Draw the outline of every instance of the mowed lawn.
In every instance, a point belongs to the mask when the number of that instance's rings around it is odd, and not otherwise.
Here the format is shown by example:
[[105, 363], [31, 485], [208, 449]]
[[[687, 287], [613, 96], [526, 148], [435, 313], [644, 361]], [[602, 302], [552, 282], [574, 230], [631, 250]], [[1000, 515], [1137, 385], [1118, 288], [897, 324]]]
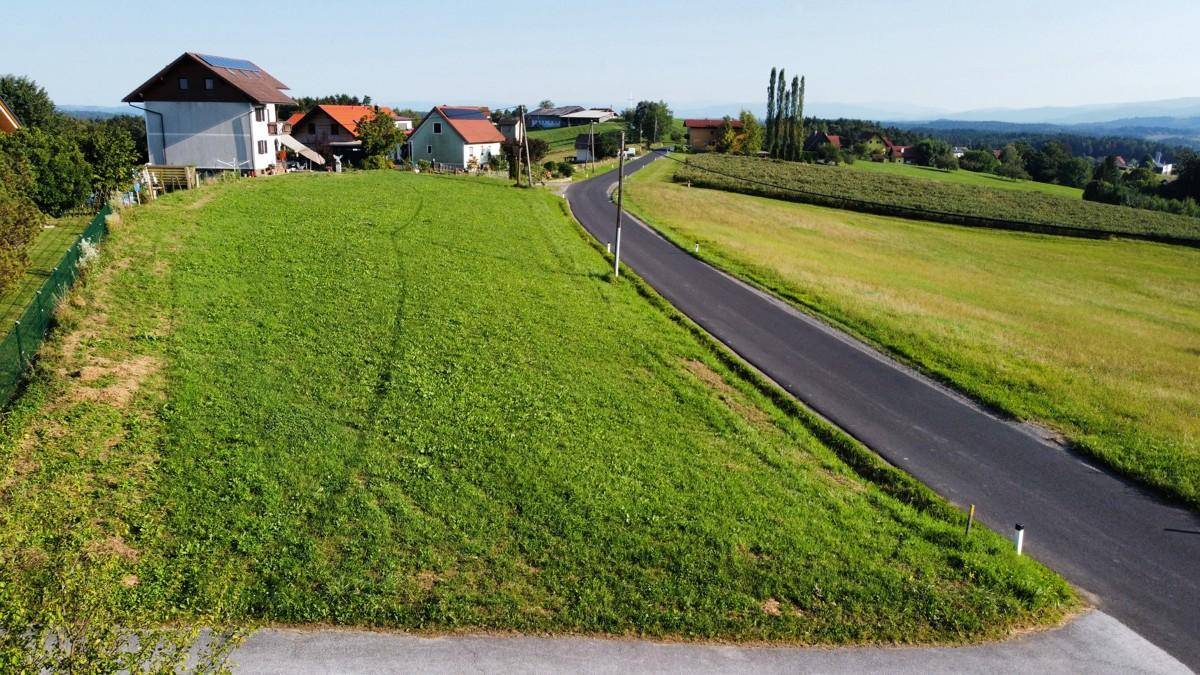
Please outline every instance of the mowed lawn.
[[1082, 199], [1082, 189], [1028, 180], [1015, 180], [993, 174], [973, 172], [964, 170], [944, 171], [935, 168], [889, 162], [876, 162], [860, 160], [853, 164], [843, 165], [842, 168], [888, 174], [991, 188], [1041, 192], [1065, 198]]
[[0, 488], [0, 605], [58, 612], [112, 604], [142, 621], [202, 618], [443, 630], [569, 632], [824, 643], [961, 641], [1001, 635], [1015, 627], [1056, 621], [1077, 602], [1063, 581], [985, 529], [964, 538], [961, 517], [948, 509], [910, 506], [852, 472], [795, 414], [786, 413], [724, 365], [705, 344], [626, 281], [610, 282], [605, 261], [564, 214], [560, 198], [492, 181], [385, 171], [248, 180], [173, 195], [127, 214], [105, 245], [103, 259], [68, 305], [31, 386], [3, 420]]
[[1200, 249], [1126, 241], [1096, 241], [952, 226], [861, 214], [670, 183], [674, 163], [661, 161], [634, 175], [625, 199], [646, 220], [689, 249], [699, 240], [702, 256], [773, 291], [982, 400], [1020, 418], [1043, 422], [1110, 464], [1200, 507], [1200, 269]]

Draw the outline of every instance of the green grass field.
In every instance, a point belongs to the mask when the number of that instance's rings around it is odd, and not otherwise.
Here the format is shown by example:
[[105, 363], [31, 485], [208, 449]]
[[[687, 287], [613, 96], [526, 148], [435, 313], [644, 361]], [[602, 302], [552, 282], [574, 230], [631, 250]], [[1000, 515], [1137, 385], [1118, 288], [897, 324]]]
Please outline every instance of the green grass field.
[[[573, 151], [574, 143], [578, 135], [589, 133], [589, 125], [580, 125], [563, 128], [532, 130], [528, 133], [530, 138], [538, 138], [548, 143], [552, 151], [566, 149]], [[624, 122], [616, 120], [611, 120], [594, 126], [593, 133], [599, 134], [609, 131], [624, 129]]]
[[1082, 190], [1077, 188], [1033, 181], [1008, 179], [994, 174], [980, 173], [962, 170], [948, 171], [927, 167], [889, 162], [876, 162], [860, 160], [851, 165], [842, 165], [845, 168], [879, 173], [983, 187], [1038, 192], [1071, 199], [1082, 199]]
[[823, 643], [955, 642], [1003, 635], [1014, 627], [1057, 621], [1077, 603], [1064, 582], [987, 530], [963, 537], [961, 515], [942, 505], [913, 506], [850, 470], [813, 422], [779, 408], [682, 323], [627, 281], [610, 282], [606, 263], [552, 194], [482, 179], [381, 172], [280, 176], [177, 193], [128, 213], [107, 240], [101, 262], [74, 293], [27, 392], [5, 417], [0, 454], [0, 605], [59, 613], [115, 606], [138, 620], [162, 621], [221, 616], [241, 621], [393, 627], [412, 630], [560, 632]]
[[41, 231], [29, 249], [30, 265], [20, 279], [0, 294], [0, 333], [6, 332], [12, 327], [12, 323], [20, 318], [26, 307], [33, 301], [36, 292], [51, 274], [54, 268], [90, 222], [90, 218], [85, 216], [69, 216], [51, 221]]
[[633, 176], [625, 200], [640, 216], [689, 250], [699, 240], [703, 257], [794, 302], [995, 407], [1058, 430], [1111, 465], [1200, 507], [1200, 310], [1200, 250], [1124, 240], [1099, 241], [971, 228], [876, 216], [681, 185], [670, 181], [676, 164], [661, 160]]

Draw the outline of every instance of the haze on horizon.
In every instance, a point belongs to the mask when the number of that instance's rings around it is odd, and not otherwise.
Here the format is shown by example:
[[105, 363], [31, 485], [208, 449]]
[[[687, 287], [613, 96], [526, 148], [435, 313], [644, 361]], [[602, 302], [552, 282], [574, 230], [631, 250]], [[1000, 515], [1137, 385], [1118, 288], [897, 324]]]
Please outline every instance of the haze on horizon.
[[884, 0], [851, 0], [839, 3], [746, 1], [735, 6], [711, 1], [576, 3], [545, 9], [523, 4], [467, 2], [451, 8], [380, 2], [349, 7], [301, 0], [281, 5], [216, 0], [200, 6], [165, 5], [151, 12], [66, 0], [52, 5], [18, 3], [6, 9], [11, 29], [0, 47], [0, 72], [32, 76], [61, 104], [111, 106], [184, 50], [252, 59], [290, 86], [292, 95], [369, 94], [380, 103], [427, 101], [510, 105], [550, 98], [561, 103], [625, 105], [630, 97], [664, 99], [676, 106], [763, 100], [769, 69], [776, 64], [808, 77], [809, 100], [934, 111], [1083, 105], [1196, 96], [1200, 56], [1190, 44], [1200, 20], [1200, 4], [1192, 0], [1160, 0], [1152, 9], [1119, 0], [1010, 0], [1004, 3], [915, 0], [900, 10]]

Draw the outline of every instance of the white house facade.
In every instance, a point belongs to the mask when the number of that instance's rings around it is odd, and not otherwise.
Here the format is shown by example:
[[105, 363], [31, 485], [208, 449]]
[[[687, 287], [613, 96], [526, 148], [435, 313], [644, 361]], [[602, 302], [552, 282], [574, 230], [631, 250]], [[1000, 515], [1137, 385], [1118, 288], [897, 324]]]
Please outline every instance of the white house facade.
[[429, 112], [409, 137], [410, 159], [415, 162], [423, 160], [458, 169], [468, 169], [484, 167], [492, 156], [499, 156], [504, 137], [490, 120], [486, 108], [439, 106]]
[[276, 105], [295, 102], [282, 91], [287, 87], [250, 61], [190, 53], [185, 53], [124, 99], [133, 106], [143, 110], [146, 121], [148, 153], [151, 165], [191, 165], [203, 170], [236, 170], [244, 173], [257, 174], [278, 170], [284, 128], [277, 116]]

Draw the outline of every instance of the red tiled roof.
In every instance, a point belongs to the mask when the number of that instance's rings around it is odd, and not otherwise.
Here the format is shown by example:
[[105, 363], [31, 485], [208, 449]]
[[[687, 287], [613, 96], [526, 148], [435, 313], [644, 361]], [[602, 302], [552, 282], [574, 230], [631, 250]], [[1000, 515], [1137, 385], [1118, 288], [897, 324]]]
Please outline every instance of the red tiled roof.
[[[489, 113], [487, 107], [455, 106], [438, 106], [433, 109], [468, 143], [474, 144], [481, 143], [496, 143], [503, 142], [505, 138], [487, 116]], [[456, 110], [477, 111], [483, 113], [484, 119], [457, 119], [444, 113]]]
[[320, 105], [316, 108], [322, 111], [352, 134], [357, 135], [358, 122], [364, 118], [370, 119], [375, 117], [375, 111], [371, 106], [359, 105]]
[[[695, 118], [693, 119], [684, 119], [684, 126], [687, 128], [720, 128], [726, 121], [720, 118]], [[730, 123], [733, 128], [742, 128], [743, 125], [740, 119], [731, 119]]]
[[840, 136], [836, 135], [830, 135], [826, 135], [827, 142], [835, 148], [841, 149]]
[[294, 127], [306, 114], [303, 112], [296, 112], [291, 115], [286, 121], [286, 123]]

